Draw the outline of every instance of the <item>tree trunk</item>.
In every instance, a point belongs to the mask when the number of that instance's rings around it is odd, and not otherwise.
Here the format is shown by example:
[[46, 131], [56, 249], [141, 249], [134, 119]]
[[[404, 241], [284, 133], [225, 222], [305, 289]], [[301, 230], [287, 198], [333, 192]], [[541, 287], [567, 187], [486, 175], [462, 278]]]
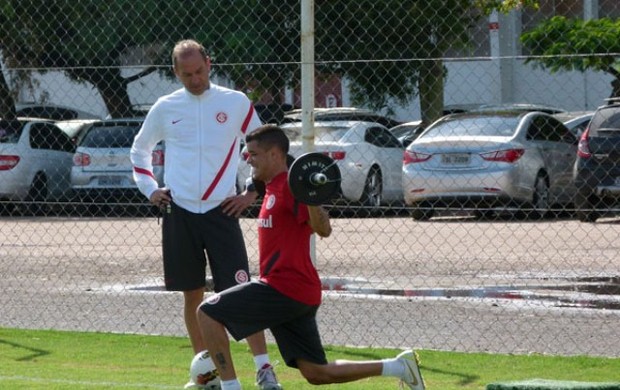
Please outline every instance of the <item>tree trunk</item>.
[[83, 79], [95, 86], [101, 95], [111, 117], [115, 118], [130, 117], [135, 115], [131, 108], [131, 102], [127, 90], [128, 80], [122, 77], [118, 68], [92, 69], [78, 69], [72, 76], [77, 79]]
[[611, 98], [620, 98], [620, 79], [618, 78], [616, 78], [611, 81], [611, 83], [612, 91], [610, 97]]
[[422, 62], [418, 84], [419, 89], [421, 116], [422, 122], [428, 125], [443, 115], [444, 95], [444, 69], [441, 60], [428, 59]]
[[11, 95], [9, 87], [3, 72], [0, 68], [0, 118], [8, 120], [15, 119], [17, 115], [14, 100]]

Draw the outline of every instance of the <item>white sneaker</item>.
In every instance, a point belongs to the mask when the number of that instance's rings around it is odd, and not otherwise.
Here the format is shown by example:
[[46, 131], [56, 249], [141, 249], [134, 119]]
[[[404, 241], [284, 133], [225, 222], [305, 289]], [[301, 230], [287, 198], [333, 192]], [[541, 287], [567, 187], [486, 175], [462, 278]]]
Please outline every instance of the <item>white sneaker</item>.
[[425, 390], [425, 386], [419, 367], [419, 362], [420, 362], [418, 354], [414, 350], [409, 350], [401, 353], [395, 358], [403, 363], [405, 367], [405, 371], [401, 380], [401, 389], [405, 384], [409, 389], [416, 390]]
[[256, 386], [261, 390], [282, 390], [282, 386], [278, 383], [273, 367], [269, 364], [265, 364], [261, 369], [257, 371], [256, 376]]

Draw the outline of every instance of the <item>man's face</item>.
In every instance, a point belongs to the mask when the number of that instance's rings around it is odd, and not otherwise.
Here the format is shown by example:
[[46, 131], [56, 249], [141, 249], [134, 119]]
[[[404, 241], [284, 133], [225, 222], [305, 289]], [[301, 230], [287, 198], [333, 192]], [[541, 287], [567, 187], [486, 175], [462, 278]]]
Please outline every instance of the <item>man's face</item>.
[[274, 158], [273, 148], [266, 150], [260, 147], [256, 141], [249, 141], [246, 145], [249, 157], [247, 162], [253, 167], [253, 173], [252, 175], [253, 179], [267, 182], [273, 177], [272, 170]]
[[200, 95], [209, 88], [210, 59], [207, 57], [205, 60], [198, 51], [194, 51], [187, 53], [183, 53], [177, 58], [174, 70], [176, 75], [179, 80], [189, 92], [195, 95]]

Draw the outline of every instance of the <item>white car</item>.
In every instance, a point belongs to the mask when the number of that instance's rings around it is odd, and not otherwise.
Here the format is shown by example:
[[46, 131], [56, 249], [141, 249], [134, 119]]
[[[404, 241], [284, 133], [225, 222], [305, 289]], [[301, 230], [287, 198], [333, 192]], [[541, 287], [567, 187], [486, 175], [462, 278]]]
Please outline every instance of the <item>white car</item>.
[[[401, 175], [402, 161], [404, 148], [399, 140], [384, 126], [377, 123], [360, 121], [325, 121], [315, 122], [314, 133], [314, 151], [324, 153], [334, 159], [338, 166], [342, 175], [341, 188], [341, 194], [344, 201], [358, 203], [371, 208], [375, 208], [381, 205], [402, 201], [403, 196]], [[301, 134], [302, 122], [282, 124], [281, 128], [287, 133], [291, 142], [289, 153], [294, 157], [298, 157], [304, 153]], [[242, 161], [239, 168], [238, 184], [240, 188], [244, 187], [246, 179], [250, 176], [250, 167]], [[242, 160], [247, 159], [247, 154], [241, 153]]]
[[89, 128], [96, 122], [101, 121], [97, 119], [70, 119], [56, 122], [57, 126], [61, 128], [72, 140], [77, 146], [81, 140], [81, 139]]
[[19, 118], [15, 120], [0, 120], [0, 200], [7, 201], [21, 201], [32, 202], [28, 205], [33, 211], [42, 212], [45, 208], [44, 202], [70, 199], [72, 194], [70, 183], [70, 174], [75, 146], [70, 137], [51, 121], [43, 119], [29, 118]]
[[43, 118], [57, 120], [84, 119], [101, 119], [97, 115], [71, 107], [57, 105], [28, 102], [24, 102], [15, 104], [17, 115], [19, 117], [30, 117]]
[[[108, 119], [94, 122], [86, 131], [79, 143], [73, 159], [73, 166], [71, 170], [71, 185], [78, 199], [85, 202], [93, 201], [107, 203], [147, 202], [146, 198], [139, 190], [133, 177], [133, 166], [130, 159], [130, 151], [134, 138], [142, 126], [143, 118], [127, 118], [125, 119]], [[162, 142], [156, 146], [153, 152], [153, 173], [160, 186], [163, 185], [165, 151]]]

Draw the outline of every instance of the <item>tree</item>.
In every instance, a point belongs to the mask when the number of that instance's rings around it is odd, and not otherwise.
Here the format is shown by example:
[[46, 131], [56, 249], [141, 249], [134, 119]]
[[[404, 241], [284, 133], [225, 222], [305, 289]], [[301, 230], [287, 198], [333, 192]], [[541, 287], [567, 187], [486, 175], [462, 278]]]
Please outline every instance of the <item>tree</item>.
[[[442, 57], [448, 48], [466, 46], [469, 42], [468, 28], [479, 18], [496, 9], [506, 11], [518, 6], [535, 5], [536, 0], [429, 0], [425, 1], [407, 0], [343, 0], [337, 1], [315, 0], [315, 48], [316, 68], [319, 73], [338, 74], [351, 80], [351, 94], [354, 104], [367, 106], [377, 110], [386, 109], [389, 113], [392, 102], [404, 104], [419, 93], [423, 119], [429, 122], [442, 115], [443, 108], [443, 86], [445, 74]], [[250, 78], [257, 81], [259, 92], [268, 91], [277, 99], [285, 85], [296, 85], [299, 77], [300, 45], [300, 27], [299, 0], [265, 0], [261, 1], [233, 0], [208, 0], [205, 9], [209, 26], [200, 35], [203, 41], [213, 43], [216, 72], [229, 78], [241, 86]], [[230, 28], [239, 24], [241, 28]]]
[[613, 76], [611, 97], [620, 97], [620, 64], [618, 60], [618, 54], [620, 50], [620, 19], [615, 20], [604, 18], [592, 20], [569, 19], [559, 15], [542, 22], [532, 30], [522, 34], [521, 39], [524, 47], [530, 54], [525, 63], [533, 63], [552, 72], [577, 70], [583, 72], [589, 69], [608, 73]]
[[[121, 60], [129, 51], [139, 48], [144, 49], [142, 58], [147, 64], [170, 63], [169, 54], [174, 39], [187, 33], [184, 27], [184, 19], [191, 15], [196, 19], [199, 13], [188, 2], [181, 0], [171, 0], [164, 2], [153, 0], [134, 1], [130, 0], [113, 0], [109, 1], [87, 0], [76, 1], [68, 0], [54, 0], [43, 2], [35, 0], [4, 0], [0, 6], [0, 50], [5, 63], [12, 69], [35, 69], [41, 72], [60, 69], [72, 80], [93, 85], [100, 93], [112, 117], [131, 115], [131, 104], [127, 90], [128, 84], [161, 68], [151, 66], [128, 77], [124, 77], [121, 72]], [[0, 105], [0, 112], [10, 112], [12, 108], [5, 103]], [[7, 101], [5, 96], [0, 103]]]
[[[1, 0], [0, 5], [0, 48], [4, 61], [13, 69], [36, 69], [43, 72], [59, 68], [72, 80], [91, 84], [99, 91], [112, 117], [131, 115], [127, 84], [157, 70], [170, 76], [169, 55], [174, 41], [192, 36], [210, 48], [214, 73], [224, 76], [238, 85], [252, 84], [256, 93], [268, 92], [279, 103], [285, 86], [296, 86], [299, 78], [300, 44], [300, 6], [298, 0], [207, 0], [200, 2], [181, 0], [108, 0], [51, 0], [43, 2], [35, 0]], [[403, 104], [419, 93], [424, 120], [430, 121], [442, 114], [443, 103], [443, 85], [445, 73], [441, 58], [448, 48], [468, 45], [468, 27], [493, 9], [507, 10], [532, 3], [536, 0], [356, 0], [315, 0], [317, 71], [331, 74], [338, 74], [351, 80], [353, 103], [389, 111], [393, 101]], [[152, 65], [130, 77], [122, 76], [121, 59], [137, 48], [144, 49], [142, 66]], [[0, 99], [0, 112], [7, 112], [6, 104]]]

